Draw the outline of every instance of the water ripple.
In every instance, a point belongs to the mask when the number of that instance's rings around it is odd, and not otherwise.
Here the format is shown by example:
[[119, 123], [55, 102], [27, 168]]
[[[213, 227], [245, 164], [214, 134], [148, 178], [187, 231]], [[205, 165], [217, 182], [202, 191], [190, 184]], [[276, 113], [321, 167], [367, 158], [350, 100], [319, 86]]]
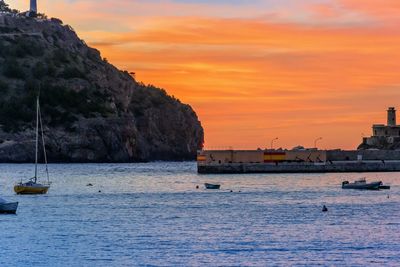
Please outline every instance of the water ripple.
[[[0, 240], [2, 244], [0, 252], [0, 266], [292, 266], [367, 266], [397, 266], [400, 261], [400, 181], [397, 173], [375, 173], [362, 175], [371, 180], [381, 180], [391, 184], [392, 190], [369, 192], [342, 190], [339, 183], [343, 180], [356, 180], [361, 174], [293, 174], [197, 175], [194, 163], [157, 162], [145, 164], [55, 164], [50, 166], [53, 183], [48, 195], [42, 196], [15, 196], [12, 191], [12, 186], [15, 181], [31, 176], [33, 166], [29, 164], [0, 164], [0, 191], [3, 198], [21, 202], [17, 215], [0, 216]], [[204, 182], [220, 182], [223, 188], [218, 191], [208, 191], [203, 188]], [[321, 212], [322, 205], [327, 205], [329, 210], [326, 214]]]

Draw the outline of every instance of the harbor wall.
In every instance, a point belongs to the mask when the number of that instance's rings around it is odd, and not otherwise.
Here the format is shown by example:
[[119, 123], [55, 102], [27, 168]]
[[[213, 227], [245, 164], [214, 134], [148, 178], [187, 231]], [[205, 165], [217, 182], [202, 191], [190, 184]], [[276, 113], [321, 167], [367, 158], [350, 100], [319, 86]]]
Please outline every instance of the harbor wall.
[[304, 162], [325, 162], [327, 159], [327, 151], [321, 150], [299, 151], [289, 150], [291, 151], [255, 150], [206, 150], [204, 151], [199, 151], [197, 159], [199, 163], [206, 164], [216, 164], [239, 163], [256, 163], [277, 162], [275, 161], [282, 162], [287, 161], [289, 162], [293, 161]]
[[335, 172], [375, 172], [400, 171], [400, 151], [392, 150], [356, 150], [352, 151], [338, 150], [303, 150], [299, 151], [295, 150], [284, 150], [280, 151], [268, 150], [210, 150], [206, 151], [199, 151], [198, 156], [198, 173], [290, 173]]
[[352, 150], [348, 151], [342, 150], [328, 150], [327, 153], [327, 160], [335, 161], [354, 160], [358, 160], [358, 156], [362, 156], [362, 160], [400, 160], [400, 151], [398, 150]]
[[269, 164], [261, 163], [263, 164], [245, 163], [239, 164], [239, 163], [215, 165], [198, 165], [198, 173], [206, 174], [251, 173], [314, 173], [337, 172], [395, 172], [400, 171], [400, 161], [387, 161], [384, 163], [381, 161], [357, 162], [359, 161], [348, 161], [344, 162], [340, 162], [317, 164], [304, 163], [294, 164], [287, 163], [283, 164]]

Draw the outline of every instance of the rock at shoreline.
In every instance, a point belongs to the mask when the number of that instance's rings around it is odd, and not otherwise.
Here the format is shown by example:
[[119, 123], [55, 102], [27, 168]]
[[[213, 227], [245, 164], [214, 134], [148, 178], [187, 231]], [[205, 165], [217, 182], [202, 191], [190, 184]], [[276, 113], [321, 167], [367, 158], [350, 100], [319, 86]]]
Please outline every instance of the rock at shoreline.
[[197, 149], [201, 148], [204, 139], [202, 127], [195, 113], [191, 107], [170, 96], [162, 89], [136, 82], [128, 72], [119, 70], [102, 58], [97, 50], [87, 46], [68, 25], [63, 25], [59, 19], [45, 20], [0, 13], [0, 162], [32, 162], [34, 158], [35, 96], [40, 89], [41, 110], [44, 122], [46, 146], [49, 160], [53, 162], [125, 162], [159, 160], [191, 160], [195, 158]]

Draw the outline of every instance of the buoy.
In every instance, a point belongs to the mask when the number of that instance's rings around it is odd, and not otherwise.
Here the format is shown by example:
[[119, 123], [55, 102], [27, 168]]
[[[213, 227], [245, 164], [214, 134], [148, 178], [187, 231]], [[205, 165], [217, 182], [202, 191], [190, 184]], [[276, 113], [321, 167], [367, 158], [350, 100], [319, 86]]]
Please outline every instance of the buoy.
[[388, 196], [387, 194], [387, 198], [390, 198], [389, 194]]
[[89, 183], [85, 186], [93, 186], [93, 184]]
[[199, 186], [197, 184], [196, 189], [199, 189]]
[[97, 191], [100, 193], [101, 193], [101, 190]]
[[324, 205], [323, 204], [322, 212], [327, 212], [328, 210], [328, 208]]
[[233, 190], [230, 190], [230, 192], [233, 192]]

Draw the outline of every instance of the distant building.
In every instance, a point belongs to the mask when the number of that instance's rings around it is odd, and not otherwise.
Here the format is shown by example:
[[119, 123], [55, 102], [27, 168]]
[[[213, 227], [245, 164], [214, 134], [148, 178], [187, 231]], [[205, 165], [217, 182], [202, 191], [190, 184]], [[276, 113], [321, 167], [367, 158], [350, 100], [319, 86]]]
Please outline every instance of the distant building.
[[30, 0], [30, 7], [29, 11], [28, 11], [24, 14], [28, 17], [36, 17], [37, 15], [37, 0]]
[[392, 144], [400, 141], [400, 125], [396, 125], [396, 109], [393, 107], [389, 107], [387, 111], [387, 125], [381, 124], [374, 124], [372, 127], [372, 136], [363, 138], [363, 144], [373, 147], [378, 147], [382, 145], [388, 144]]
[[37, 1], [35, 0], [30, 0], [30, 12], [36, 14], [37, 12]]

